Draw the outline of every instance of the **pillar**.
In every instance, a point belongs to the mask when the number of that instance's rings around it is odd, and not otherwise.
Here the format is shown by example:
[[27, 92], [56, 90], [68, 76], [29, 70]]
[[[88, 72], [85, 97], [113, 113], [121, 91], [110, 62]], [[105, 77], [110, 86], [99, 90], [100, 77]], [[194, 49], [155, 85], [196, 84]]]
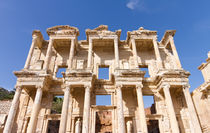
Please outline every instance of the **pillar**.
[[93, 45], [92, 40], [93, 39], [89, 38], [89, 45], [88, 56], [88, 60], [87, 67], [90, 68], [91, 68], [92, 58], [92, 53]]
[[122, 92], [121, 88], [122, 90], [122, 85], [118, 85], [117, 87], [116, 85], [117, 95], [117, 107], [118, 121], [118, 133], [125, 133], [125, 123], [124, 116], [123, 105]]
[[28, 54], [24, 68], [25, 69], [29, 69], [30, 64], [33, 53], [35, 45], [36, 45], [38, 38], [38, 36], [34, 35], [35, 36], [31, 36], [33, 37], [31, 46]]
[[17, 111], [18, 106], [19, 104], [19, 100], [21, 93], [22, 89], [21, 87], [17, 87], [16, 90], [12, 103], [10, 108], [7, 120], [5, 126], [3, 133], [11, 133], [13, 124]]
[[179, 69], [181, 69], [182, 68], [178, 54], [175, 46], [174, 41], [172, 36], [169, 36], [169, 39], [171, 46], [173, 54], [176, 60], [176, 63]]
[[157, 41], [156, 37], [154, 40], [153, 38], [153, 42], [155, 54], [157, 62], [158, 67], [161, 68], [162, 68], [162, 62], [159, 50], [157, 42]]
[[170, 122], [172, 133], [180, 133], [178, 123], [176, 117], [175, 111], [173, 105], [173, 104], [170, 93], [170, 85], [168, 84], [164, 84], [163, 87], [163, 91], [165, 96], [165, 100], [167, 107], [168, 112], [170, 120]]
[[138, 58], [137, 53], [136, 44], [134, 39], [131, 39], [132, 48], [133, 52], [134, 61], [136, 69], [137, 67], [138, 69]]
[[147, 125], [146, 120], [145, 109], [144, 108], [143, 95], [142, 91], [143, 85], [141, 84], [136, 86], [137, 97], [139, 110], [139, 114], [140, 118], [139, 118], [141, 123], [140, 126], [141, 124], [141, 129], [142, 133], [148, 133]]
[[114, 38], [114, 44], [115, 58], [115, 68], [119, 68], [119, 53], [118, 42], [118, 38]]
[[64, 97], [64, 99], [62, 107], [61, 119], [59, 129], [59, 133], [65, 133], [66, 131], [66, 126], [67, 120], [68, 116], [67, 118], [68, 114], [69, 101], [70, 95], [70, 86], [66, 86]]
[[68, 69], [71, 69], [72, 67], [73, 58], [74, 54], [75, 44], [75, 39], [71, 39], [71, 44], [69, 56], [69, 60]]
[[184, 85], [183, 87], [183, 91], [186, 101], [188, 109], [190, 116], [190, 118], [192, 122], [194, 128], [194, 132], [197, 133], [202, 133], [201, 127], [196, 113], [192, 99], [190, 93], [189, 88], [191, 87], [188, 85]]
[[35, 99], [34, 101], [32, 110], [30, 119], [28, 127], [27, 133], [34, 133], [35, 131], [37, 120], [38, 115], [40, 110], [42, 95], [43, 91], [42, 93], [42, 88], [40, 87], [38, 87], [36, 93]]
[[54, 40], [52, 39], [50, 39], [49, 42], [46, 55], [44, 65], [44, 70], [48, 70], [48, 69], [50, 62], [52, 49], [53, 43]]
[[82, 133], [89, 133], [89, 122], [90, 108], [90, 90], [91, 86], [90, 85], [86, 85], [85, 88], [85, 94], [84, 103], [83, 116], [83, 120]]

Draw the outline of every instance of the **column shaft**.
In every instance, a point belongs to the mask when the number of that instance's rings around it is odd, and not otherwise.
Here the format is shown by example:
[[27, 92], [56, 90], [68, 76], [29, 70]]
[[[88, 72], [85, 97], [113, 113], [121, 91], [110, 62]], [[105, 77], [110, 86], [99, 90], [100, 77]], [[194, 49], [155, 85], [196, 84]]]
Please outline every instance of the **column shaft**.
[[117, 108], [118, 114], [117, 112], [118, 116], [118, 133], [125, 133], [125, 122], [124, 117], [123, 104], [122, 93], [121, 86], [117, 86]]
[[83, 116], [83, 120], [82, 133], [89, 133], [89, 122], [90, 108], [90, 89], [91, 87], [90, 86], [86, 86], [85, 89], [85, 96], [84, 103]]
[[162, 62], [159, 50], [158, 45], [156, 39], [153, 39], [154, 49], [156, 57], [158, 67], [161, 68], [162, 68]]
[[174, 56], [176, 60], [176, 63], [179, 69], [180, 68], [181, 69], [182, 68], [178, 54], [175, 46], [174, 41], [172, 36], [170, 36], [169, 39], [173, 53]]
[[192, 122], [194, 128], [194, 132], [197, 133], [202, 133], [201, 127], [196, 113], [192, 99], [190, 93], [189, 88], [190, 88], [188, 85], [183, 87], [183, 91], [186, 101], [188, 109], [190, 116], [190, 118]]
[[143, 96], [142, 91], [143, 85], [138, 85], [140, 86], [137, 86], [136, 90], [137, 94], [137, 98], [138, 102], [139, 112], [141, 125], [141, 129], [142, 133], [148, 133], [147, 125], [146, 120], [145, 110], [144, 107]]
[[74, 54], [75, 44], [75, 39], [71, 39], [71, 44], [69, 56], [69, 62], [68, 69], [71, 69], [72, 67], [73, 58]]
[[59, 133], [65, 133], [66, 131], [66, 126], [67, 120], [68, 116], [67, 118], [68, 114], [69, 101], [70, 95], [70, 88], [68, 85], [65, 90], [64, 99], [62, 107], [61, 120], [60, 122]]
[[88, 60], [87, 67], [90, 68], [91, 68], [92, 58], [92, 51], [93, 47], [92, 40], [93, 39], [89, 38], [89, 45], [88, 56]]
[[3, 133], [11, 133], [12, 129], [12, 128], [14, 121], [17, 111], [17, 110], [19, 103], [19, 99], [21, 94], [22, 88], [18, 87], [17, 87], [13, 100], [10, 108], [7, 120], [5, 126]]
[[35, 45], [37, 41], [38, 37], [33, 37], [31, 46], [28, 54], [26, 62], [24, 67], [25, 69], [29, 69], [30, 64], [33, 53]]
[[34, 133], [35, 131], [36, 126], [37, 122], [37, 118], [40, 110], [42, 95], [43, 91], [42, 93], [42, 89], [43, 88], [39, 87], [37, 89], [35, 98], [32, 110], [30, 119], [28, 128], [27, 133]]
[[114, 40], [114, 44], [115, 58], [115, 68], [119, 68], [119, 53], [118, 42], [118, 38], [115, 38]]
[[136, 69], [137, 67], [138, 69], [138, 58], [137, 53], [136, 44], [134, 39], [131, 39], [132, 48], [133, 52], [134, 61]]
[[44, 65], [44, 70], [48, 70], [49, 65], [51, 57], [52, 48], [53, 44], [53, 39], [50, 39], [49, 42], [46, 55]]
[[173, 105], [173, 103], [171, 97], [170, 92], [169, 88], [170, 90], [170, 85], [166, 84], [168, 85], [164, 85], [163, 87], [163, 91], [165, 96], [165, 100], [167, 107], [168, 113], [169, 115], [171, 128], [173, 133], [177, 133], [181, 132], [179, 130], [178, 123], [176, 117], [175, 111]]

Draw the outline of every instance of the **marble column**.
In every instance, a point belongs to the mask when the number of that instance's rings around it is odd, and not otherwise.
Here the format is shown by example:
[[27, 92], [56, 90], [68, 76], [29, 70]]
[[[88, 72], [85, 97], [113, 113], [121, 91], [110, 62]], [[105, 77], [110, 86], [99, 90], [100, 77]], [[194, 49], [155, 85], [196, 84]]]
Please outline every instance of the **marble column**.
[[92, 40], [93, 39], [89, 38], [89, 44], [88, 57], [87, 67], [90, 68], [91, 68], [92, 60], [92, 53], [93, 45]]
[[162, 65], [162, 62], [159, 50], [157, 42], [157, 41], [156, 37], [154, 40], [153, 38], [153, 42], [155, 54], [157, 62], [158, 67], [160, 68], [164, 67]]
[[144, 108], [143, 95], [142, 90], [143, 86], [144, 85], [140, 84], [136, 86], [137, 97], [139, 110], [139, 113], [141, 125], [141, 129], [142, 133], [148, 133], [147, 125], [146, 120], [145, 109]]
[[81, 133], [81, 122], [79, 117], [75, 124], [75, 133]]
[[85, 88], [85, 94], [84, 103], [83, 116], [83, 120], [82, 133], [89, 133], [89, 122], [90, 108], [90, 92], [91, 86], [90, 85], [86, 85]]
[[177, 51], [175, 46], [174, 41], [172, 36], [169, 36], [169, 39], [171, 46], [174, 57], [175, 57], [178, 68], [182, 69], [180, 68], [182, 68], [179, 58]]
[[10, 133], [12, 132], [12, 128], [14, 121], [17, 111], [18, 105], [19, 105], [19, 101], [22, 89], [22, 88], [18, 86], [16, 89], [16, 91], [11, 105], [8, 116], [5, 126], [3, 133]]
[[135, 39], [131, 39], [132, 48], [133, 52], [134, 62], [136, 68], [140, 67], [138, 65], [138, 58], [136, 46]]
[[28, 127], [27, 133], [34, 133], [36, 128], [37, 122], [37, 118], [40, 110], [41, 104], [42, 95], [43, 91], [42, 92], [42, 87], [38, 87], [36, 93], [36, 95], [34, 101], [32, 110], [30, 119]]
[[65, 92], [64, 95], [64, 99], [62, 107], [61, 119], [59, 129], [59, 133], [65, 133], [66, 131], [66, 127], [68, 112], [69, 103], [70, 93], [70, 86], [66, 86]]
[[32, 42], [28, 55], [24, 68], [25, 69], [29, 69], [30, 64], [31, 60], [34, 50], [36, 44], [39, 38], [37, 37], [39, 36], [34, 36], [36, 35], [32, 36], [33, 37]]
[[69, 60], [68, 69], [71, 69], [72, 67], [73, 58], [74, 54], [75, 50], [74, 52], [75, 46], [75, 39], [71, 39], [71, 44], [69, 56]]
[[173, 105], [172, 99], [170, 93], [170, 85], [168, 84], [164, 84], [163, 87], [163, 91], [165, 96], [165, 100], [167, 107], [168, 112], [170, 120], [170, 122], [172, 133], [180, 133], [178, 123], [176, 117], [175, 111]]
[[190, 118], [192, 122], [194, 128], [194, 132], [197, 133], [202, 133], [201, 127], [196, 113], [192, 99], [190, 93], [189, 88], [191, 87], [188, 85], [184, 85], [183, 87], [183, 91], [187, 105], [190, 116]]
[[114, 44], [115, 58], [115, 68], [119, 68], [119, 53], [118, 42], [118, 38], [114, 38]]
[[118, 133], [125, 133], [125, 123], [124, 116], [123, 105], [122, 92], [121, 88], [122, 90], [122, 85], [118, 85], [116, 86], [117, 96], [117, 110], [118, 114], [117, 112], [118, 116]]
[[53, 43], [54, 40], [52, 39], [50, 39], [49, 42], [46, 55], [44, 65], [44, 70], [48, 70], [48, 69], [50, 62], [52, 49]]

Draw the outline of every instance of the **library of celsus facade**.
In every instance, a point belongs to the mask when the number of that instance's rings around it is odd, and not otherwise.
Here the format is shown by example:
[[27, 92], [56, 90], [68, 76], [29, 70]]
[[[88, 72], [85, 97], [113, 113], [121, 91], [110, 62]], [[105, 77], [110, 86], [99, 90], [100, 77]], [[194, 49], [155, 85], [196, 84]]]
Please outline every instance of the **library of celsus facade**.
[[[113, 31], [109, 31], [107, 26], [102, 25], [94, 29], [86, 29], [86, 40], [78, 40], [79, 32], [77, 28], [69, 26], [57, 26], [46, 29], [50, 40], [44, 40], [40, 30], [35, 30], [32, 34], [32, 44], [23, 70], [13, 72], [17, 76], [16, 91], [3, 133], [97, 133], [179, 133], [202, 133], [200, 122], [189, 90], [190, 87], [188, 79], [190, 73], [182, 68], [176, 49], [173, 38], [175, 34], [175, 30], [167, 30], [159, 43], [156, 31], [147, 30], [142, 27], [136, 30], [127, 32], [127, 36], [126, 40], [120, 40], [121, 30]], [[145, 113], [143, 96], [152, 96], [154, 99], [154, 110], [149, 114]], [[63, 97], [62, 109], [60, 113], [52, 111], [52, 106], [55, 96]], [[96, 105], [97, 99], [96, 97], [102, 95], [108, 95], [111, 100], [111, 105]], [[104, 72], [108, 78], [100, 78], [100, 69], [105, 69], [106, 73]], [[61, 77], [57, 76], [59, 69], [65, 69]], [[153, 127], [149, 129], [149, 124], [153, 123]], [[147, 76], [144, 70], [149, 70]]]

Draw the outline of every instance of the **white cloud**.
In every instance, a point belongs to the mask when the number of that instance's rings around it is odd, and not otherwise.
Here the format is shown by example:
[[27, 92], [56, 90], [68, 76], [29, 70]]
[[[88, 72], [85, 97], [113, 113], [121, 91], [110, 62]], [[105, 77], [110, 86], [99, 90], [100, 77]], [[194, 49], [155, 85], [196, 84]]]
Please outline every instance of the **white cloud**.
[[126, 3], [127, 8], [132, 9], [130, 10], [135, 10], [147, 12], [149, 11], [145, 5], [145, 4], [144, 0], [129, 0], [127, 4]]
[[140, 0], [130, 0], [126, 5], [129, 9], [133, 10], [138, 7], [139, 1]]

